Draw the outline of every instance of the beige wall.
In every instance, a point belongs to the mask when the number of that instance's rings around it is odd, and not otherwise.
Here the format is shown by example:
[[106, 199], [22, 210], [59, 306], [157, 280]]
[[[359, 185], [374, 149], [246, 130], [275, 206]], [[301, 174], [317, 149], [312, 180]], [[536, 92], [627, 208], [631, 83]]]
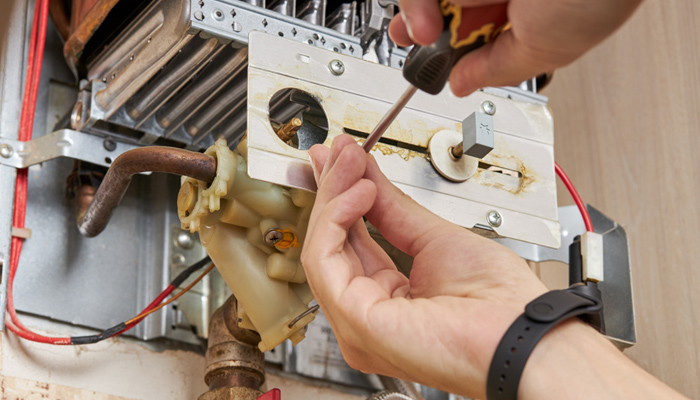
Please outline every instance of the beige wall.
[[[545, 90], [554, 113], [556, 138], [555, 157], [575, 183], [584, 199], [624, 225], [629, 235], [633, 268], [638, 344], [626, 353], [661, 379], [691, 398], [700, 398], [700, 211], [700, 176], [700, 47], [700, 0], [647, 0], [627, 25], [603, 44], [572, 65], [556, 72], [550, 87]], [[571, 204], [568, 194], [559, 187], [560, 204]]]

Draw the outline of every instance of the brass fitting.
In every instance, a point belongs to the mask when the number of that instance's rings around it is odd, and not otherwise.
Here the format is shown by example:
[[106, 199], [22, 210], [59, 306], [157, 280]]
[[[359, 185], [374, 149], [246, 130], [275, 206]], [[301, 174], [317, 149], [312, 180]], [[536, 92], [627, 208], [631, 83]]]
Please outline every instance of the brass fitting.
[[276, 132], [279, 138], [284, 142], [288, 142], [291, 138], [295, 136], [298, 130], [302, 125], [302, 119], [295, 117], [280, 128]]

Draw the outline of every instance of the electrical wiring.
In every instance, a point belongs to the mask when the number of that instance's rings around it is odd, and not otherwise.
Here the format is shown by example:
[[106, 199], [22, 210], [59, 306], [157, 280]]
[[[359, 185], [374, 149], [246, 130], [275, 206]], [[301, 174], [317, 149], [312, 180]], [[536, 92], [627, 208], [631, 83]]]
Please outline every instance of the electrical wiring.
[[560, 166], [555, 161], [555, 169], [556, 173], [562, 181], [567, 189], [570, 193], [582, 216], [586, 230], [586, 231], [590, 232], [594, 231], [590, 217], [588, 211], [579, 194], [573, 184], [569, 178]]
[[[34, 333], [26, 329], [22, 330], [6, 315], [6, 322], [8, 329], [20, 337], [27, 340], [43, 343], [58, 345], [78, 345], [91, 344], [120, 335], [129, 330], [139, 323], [149, 315], [157, 311], [176, 300], [187, 292], [204, 278], [214, 267], [209, 257], [205, 257], [182, 272], [145, 308], [136, 317], [107, 329], [96, 335], [65, 337], [48, 337]], [[196, 278], [192, 283], [182, 290], [175, 296], [163, 304], [163, 300], [171, 294], [176, 288], [190, 277], [194, 273], [203, 268], [208, 265], [210, 266]]]
[[[149, 315], [174, 301], [192, 288], [208, 274], [212, 270], [214, 266], [209, 257], [205, 258], [194, 264], [179, 274], [160, 295], [135, 317], [125, 322], [123, 322], [103, 331], [96, 335], [71, 337], [69, 343], [75, 345], [96, 343], [109, 338], [120, 335], [131, 329]], [[208, 268], [201, 274], [189, 285], [172, 298], [165, 303], [161, 304], [165, 298], [171, 294], [176, 288], [190, 277], [195, 272], [208, 265], [210, 264]]]
[[[140, 322], [147, 316], [180, 297], [194, 286], [213, 268], [213, 264], [190, 285], [164, 304], [160, 303], [192, 274], [210, 263], [208, 256], [179, 274], [165, 290], [135, 318], [127, 322], [119, 324], [96, 335], [76, 337], [49, 337], [32, 332], [21, 323], [15, 309], [13, 293], [14, 283], [24, 239], [20, 237], [13, 236], [11, 242], [10, 260], [7, 289], [7, 300], [5, 320], [5, 325], [11, 332], [24, 339], [37, 342], [56, 345], [84, 344], [93, 343], [124, 333]], [[36, 0], [34, 10], [30, 39], [24, 91], [20, 118], [18, 140], [23, 141], [31, 141], [46, 38], [49, 9], [49, 0]], [[28, 186], [28, 169], [18, 169], [16, 179], [13, 218], [13, 228], [24, 228], [25, 224]]]
[[[18, 140], [27, 141], [31, 140], [42, 65], [47, 29], [49, 0], [37, 0], [35, 4], [29, 47], [28, 61], [26, 73]], [[27, 330], [19, 320], [14, 308], [13, 295], [13, 284], [23, 243], [23, 238], [13, 236], [11, 241], [10, 264], [9, 268], [7, 292], [6, 319], [11, 321], [7, 329], [18, 332]], [[15, 205], [13, 215], [13, 228], [24, 228], [25, 223], [28, 183], [28, 174], [27, 169], [19, 169], [17, 173], [15, 185]], [[47, 343], [64, 342], [66, 338], [51, 338], [26, 332], [23, 332], [24, 336], [31, 337], [35, 340]]]
[[152, 309], [148, 311], [144, 312], [138, 316], [126, 322], [127, 326], [138, 323], [142, 319], [166, 306], [176, 300], [183, 295], [198, 283], [206, 275], [214, 268], [214, 264], [211, 264], [200, 276], [189, 285], [177, 294], [167, 301]]

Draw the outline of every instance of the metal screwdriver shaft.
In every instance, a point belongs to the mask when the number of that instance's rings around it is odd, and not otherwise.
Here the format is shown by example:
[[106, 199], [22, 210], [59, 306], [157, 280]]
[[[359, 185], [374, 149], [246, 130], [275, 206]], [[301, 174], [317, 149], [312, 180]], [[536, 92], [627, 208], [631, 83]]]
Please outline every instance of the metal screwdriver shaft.
[[400, 112], [417, 91], [416, 87], [410, 84], [407, 89], [396, 102], [387, 112], [376, 126], [363, 144], [363, 148], [367, 153], [371, 150], [395, 119]]
[[[403, 76], [411, 84], [398, 100], [387, 112], [373, 130], [363, 145], [364, 151], [369, 152], [385, 132], [418, 89], [433, 95], [440, 93], [444, 88], [452, 69], [462, 56], [478, 48], [492, 40], [500, 33], [507, 24], [507, 3], [471, 7], [465, 11], [462, 7], [441, 3], [442, 12], [445, 16], [443, 32], [436, 42], [427, 46], [421, 46], [415, 45], [406, 58], [403, 69]], [[459, 26], [455, 27], [452, 23], [458, 17]]]

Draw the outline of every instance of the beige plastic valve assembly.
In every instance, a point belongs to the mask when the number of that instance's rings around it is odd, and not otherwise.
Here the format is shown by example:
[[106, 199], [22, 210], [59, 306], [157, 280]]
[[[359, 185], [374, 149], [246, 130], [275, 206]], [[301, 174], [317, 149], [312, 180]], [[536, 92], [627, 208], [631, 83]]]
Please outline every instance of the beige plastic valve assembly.
[[220, 139], [204, 153], [217, 158], [217, 176], [211, 185], [191, 178], [184, 178], [178, 196], [178, 212], [183, 229], [188, 229], [192, 232], [199, 231], [201, 242], [239, 302], [240, 326], [257, 331], [263, 340], [258, 344], [261, 351], [270, 350], [289, 338], [295, 346], [305, 337], [305, 327], [314, 319], [317, 309], [307, 307], [313, 298], [300, 261], [301, 251], [315, 195], [298, 189], [288, 189], [269, 183], [251, 179], [247, 174], [247, 140], [242, 140], [235, 153], [228, 148], [225, 140]]

